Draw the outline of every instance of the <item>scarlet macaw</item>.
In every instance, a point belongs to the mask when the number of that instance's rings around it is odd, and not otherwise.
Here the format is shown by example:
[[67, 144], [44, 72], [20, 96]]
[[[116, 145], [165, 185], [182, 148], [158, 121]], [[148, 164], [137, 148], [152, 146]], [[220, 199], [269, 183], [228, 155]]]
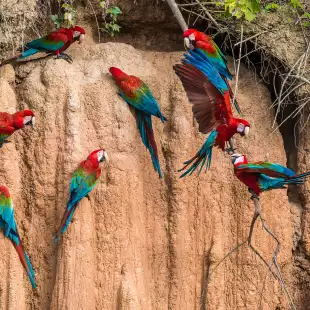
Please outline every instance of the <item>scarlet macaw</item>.
[[34, 126], [35, 124], [35, 118], [34, 113], [30, 110], [22, 110], [24, 111], [19, 111], [13, 114], [11, 114], [4, 112], [0, 112], [0, 149], [5, 142], [8, 142], [5, 140], [17, 130], [23, 128], [27, 125], [31, 125]]
[[70, 45], [76, 41], [79, 41], [79, 45], [84, 40], [85, 34], [85, 30], [81, 27], [76, 26], [69, 28], [61, 28], [53, 32], [38, 39], [32, 41], [26, 44], [27, 50], [17, 56], [3, 62], [3, 64], [15, 59], [19, 60], [24, 59], [37, 53], [42, 52], [49, 54], [55, 54], [57, 58], [62, 58], [70, 63], [73, 61], [71, 56], [67, 54], [63, 53]]
[[[230, 102], [230, 96], [228, 91], [221, 94], [209, 79], [201, 71], [191, 64], [179, 64], [174, 66], [174, 70], [179, 77], [187, 94], [189, 100], [193, 105], [192, 109], [194, 116], [198, 123], [200, 132], [205, 133], [212, 131], [203, 145], [193, 158], [185, 162], [183, 167], [180, 171], [186, 170], [180, 177], [185, 177], [188, 173], [192, 174], [197, 168], [201, 164], [198, 176], [206, 163], [206, 171], [210, 168], [213, 146], [217, 146], [224, 150], [226, 141], [227, 143], [236, 132], [243, 136], [248, 135], [250, 125], [246, 120], [234, 118], [232, 114]], [[191, 165], [188, 169], [186, 168]]]
[[254, 198], [258, 198], [261, 193], [268, 190], [285, 188], [285, 185], [292, 184], [300, 184], [304, 183], [306, 177], [310, 175], [310, 171], [298, 175], [293, 171], [281, 165], [269, 162], [260, 162], [248, 163], [246, 156], [241, 154], [232, 154], [232, 162], [234, 166], [234, 172], [237, 178], [242, 182], [255, 194]]
[[58, 231], [55, 238], [54, 242], [57, 242], [61, 234], [65, 233], [79, 202], [86, 196], [91, 192], [96, 185], [101, 173], [101, 168], [99, 167], [99, 163], [105, 161], [103, 160], [108, 160], [108, 156], [104, 149], [99, 149], [94, 151], [90, 154], [86, 160], [82, 161], [76, 171], [75, 171], [71, 181], [70, 188], [70, 197]]
[[29, 259], [29, 258], [24, 249], [18, 232], [17, 226], [14, 215], [14, 207], [12, 199], [8, 190], [5, 186], [0, 186], [0, 228], [4, 231], [4, 236], [9, 238], [17, 252], [20, 260], [27, 273], [33, 288], [36, 288], [34, 271]]
[[[196, 58], [196, 62], [194, 64], [193, 60], [190, 62], [205, 73], [209, 78], [212, 83], [214, 82], [211, 79], [214, 74], [213, 72], [207, 73], [210, 69], [206, 65], [206, 63], [210, 63], [222, 77], [226, 85], [225, 88], [229, 90], [230, 98], [233, 99], [233, 93], [227, 79], [231, 80], [232, 76], [227, 66], [227, 60], [225, 56], [217, 45], [210, 36], [193, 28], [190, 28], [183, 33], [184, 42], [186, 47], [190, 49], [189, 52], [192, 57]], [[234, 105], [239, 114], [241, 115], [241, 111], [239, 106], [236, 100], [234, 100]], [[218, 84], [213, 84], [221, 91], [223, 90], [217, 86]]]
[[120, 95], [126, 102], [137, 110], [137, 123], [143, 143], [150, 152], [154, 168], [158, 173], [160, 178], [162, 178], [162, 174], [158, 157], [157, 145], [156, 144], [152, 127], [152, 122], [151, 117], [152, 115], [160, 118], [163, 123], [166, 119], [163, 115], [158, 104], [152, 94], [149, 88], [142, 80], [137, 77], [132, 75], [128, 75], [117, 68], [111, 67], [109, 70], [120, 89]]

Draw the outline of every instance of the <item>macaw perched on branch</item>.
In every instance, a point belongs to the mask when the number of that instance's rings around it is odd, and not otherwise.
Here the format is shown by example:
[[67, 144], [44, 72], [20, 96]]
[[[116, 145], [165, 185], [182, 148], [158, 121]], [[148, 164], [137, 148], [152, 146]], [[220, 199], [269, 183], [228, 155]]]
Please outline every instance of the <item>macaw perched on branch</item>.
[[[233, 92], [228, 82], [228, 79], [231, 80], [232, 76], [227, 66], [227, 60], [225, 56], [217, 45], [210, 36], [193, 28], [190, 28], [183, 33], [184, 42], [185, 46], [189, 49], [189, 53], [192, 57], [196, 58], [196, 61], [191, 60], [190, 62], [200, 69], [207, 71], [209, 71], [209, 65], [205, 64], [206, 62], [214, 66], [214, 67], [223, 79], [226, 85], [225, 90], [228, 89], [230, 94], [230, 98], [233, 99]], [[237, 111], [241, 116], [241, 111], [239, 106], [236, 100], [234, 100], [234, 104]], [[213, 74], [212, 70], [209, 75], [205, 73], [210, 79]], [[216, 85], [218, 84], [214, 84], [221, 92], [223, 90]]]
[[260, 193], [268, 190], [285, 188], [285, 185], [292, 184], [303, 184], [306, 177], [310, 175], [310, 171], [300, 174], [296, 175], [295, 172], [281, 165], [269, 162], [260, 162], [248, 163], [247, 159], [245, 155], [239, 154], [232, 154], [232, 162], [234, 166], [234, 172], [237, 178], [247, 186], [252, 194], [253, 194], [253, 198], [259, 198]]
[[143, 143], [150, 152], [154, 168], [158, 173], [160, 178], [162, 178], [162, 174], [158, 157], [158, 153], [153, 130], [151, 117], [152, 115], [160, 118], [163, 123], [167, 120], [163, 115], [158, 104], [152, 94], [149, 88], [142, 80], [137, 77], [132, 75], [128, 75], [117, 68], [111, 67], [109, 70], [120, 89], [120, 95], [126, 102], [137, 110], [137, 123]]
[[20, 260], [27, 273], [33, 288], [36, 288], [34, 271], [30, 262], [29, 258], [26, 253], [24, 249], [17, 229], [17, 225], [14, 216], [14, 207], [12, 199], [8, 190], [5, 186], [0, 186], [0, 228], [4, 231], [4, 236], [9, 238], [17, 252]]
[[61, 28], [53, 32], [38, 39], [32, 41], [26, 44], [26, 50], [21, 54], [3, 62], [3, 63], [7, 63], [13, 60], [19, 60], [24, 59], [37, 53], [42, 52], [49, 54], [55, 54], [57, 58], [63, 59], [72, 64], [73, 59], [70, 55], [63, 53], [70, 45], [76, 41], [79, 41], [79, 45], [84, 40], [85, 34], [85, 30], [81, 27], [75, 26], [70, 28]]
[[27, 125], [31, 125], [34, 126], [35, 124], [35, 118], [34, 113], [30, 110], [22, 110], [24, 111], [19, 111], [13, 114], [11, 114], [4, 112], [0, 112], [0, 148], [1, 148], [3, 144], [9, 142], [5, 140], [17, 130], [23, 128]]
[[174, 66], [174, 70], [179, 77], [187, 94], [189, 100], [193, 105], [192, 111], [199, 125], [199, 131], [205, 134], [213, 130], [201, 148], [192, 159], [185, 162], [183, 167], [180, 171], [187, 169], [180, 177], [185, 177], [188, 173], [192, 174], [201, 163], [201, 165], [198, 175], [199, 175], [205, 163], [207, 171], [210, 167], [213, 147], [217, 146], [224, 150], [226, 143], [232, 138], [234, 134], [238, 133], [242, 136], [248, 135], [250, 125], [246, 120], [234, 118], [231, 109], [229, 93], [227, 90], [223, 95], [211, 82], [208, 77], [193, 65], [187, 63], [185, 64], [179, 64]]
[[80, 201], [91, 192], [96, 185], [101, 173], [101, 168], [99, 167], [99, 163], [108, 160], [108, 155], [104, 149], [99, 149], [94, 151], [88, 156], [86, 160], [82, 161], [76, 171], [75, 171], [71, 181], [70, 188], [70, 197], [58, 231], [55, 238], [54, 242], [57, 242], [61, 234], [64, 234]]

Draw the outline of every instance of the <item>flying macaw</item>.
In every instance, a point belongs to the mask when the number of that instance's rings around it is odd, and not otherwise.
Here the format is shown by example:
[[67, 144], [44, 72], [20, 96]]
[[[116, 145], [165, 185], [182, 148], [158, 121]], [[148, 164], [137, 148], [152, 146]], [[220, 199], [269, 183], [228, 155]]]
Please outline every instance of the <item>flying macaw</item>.
[[64, 234], [80, 201], [91, 192], [96, 185], [101, 173], [101, 168], [99, 167], [99, 163], [108, 160], [108, 155], [104, 149], [99, 149], [94, 151], [88, 156], [86, 160], [82, 161], [79, 166], [75, 171], [70, 184], [70, 197], [64, 214], [59, 228], [57, 232], [55, 237], [54, 242], [57, 242], [61, 234]]
[[27, 273], [33, 288], [36, 288], [34, 271], [29, 259], [29, 258], [24, 249], [19, 235], [16, 222], [14, 216], [14, 207], [12, 199], [8, 190], [5, 186], [0, 186], [0, 228], [4, 231], [4, 236], [9, 238], [17, 252], [20, 260]]
[[[231, 80], [232, 76], [227, 66], [227, 60], [225, 56], [217, 45], [210, 36], [193, 28], [190, 28], [183, 33], [184, 42], [187, 49], [189, 49], [189, 53], [192, 57], [197, 58], [195, 62], [191, 59], [190, 63], [194, 64], [198, 68], [206, 71], [210, 71], [209, 66], [205, 64], [205, 62], [209, 63], [213, 66], [223, 79], [226, 85], [225, 88], [229, 90], [230, 98], [233, 99], [233, 92], [228, 82], [228, 79]], [[241, 115], [241, 111], [239, 106], [236, 100], [234, 100], [234, 105], [239, 114]], [[223, 86], [218, 87], [218, 84], [213, 84], [222, 92]], [[205, 73], [210, 79], [213, 74], [212, 70], [209, 74]]]
[[234, 172], [237, 178], [247, 186], [251, 192], [252, 192], [257, 196], [254, 198], [258, 198], [261, 193], [268, 190], [285, 188], [285, 185], [292, 184], [303, 184], [306, 177], [310, 175], [310, 171], [298, 175], [293, 171], [281, 165], [269, 162], [260, 162], [248, 163], [246, 156], [241, 154], [232, 154], [232, 162], [234, 166]]
[[143, 143], [150, 152], [154, 168], [158, 173], [160, 178], [162, 178], [162, 174], [158, 157], [157, 145], [156, 144], [152, 127], [152, 122], [151, 117], [152, 115], [160, 118], [163, 123], [167, 120], [163, 115], [158, 104], [152, 94], [149, 88], [142, 80], [137, 77], [132, 75], [128, 75], [117, 68], [111, 67], [109, 70], [120, 89], [120, 95], [126, 102], [137, 110], [137, 123]]
[[17, 130], [23, 128], [27, 125], [31, 125], [34, 126], [35, 124], [35, 118], [34, 113], [30, 110], [22, 110], [24, 111], [19, 111], [13, 114], [11, 114], [4, 112], [0, 112], [0, 148], [1, 148], [3, 144], [9, 142], [5, 140]]
[[246, 120], [242, 119], [234, 118], [231, 109], [229, 92], [227, 91], [222, 94], [201, 71], [191, 64], [186, 63], [180, 64], [174, 66], [174, 70], [179, 77], [187, 94], [189, 100], [193, 105], [192, 110], [195, 118], [199, 125], [199, 131], [205, 134], [213, 130], [201, 148], [192, 159], [184, 162], [184, 166], [180, 171], [187, 169], [180, 177], [183, 177], [194, 172], [201, 163], [201, 166], [198, 175], [200, 174], [205, 163], [207, 171], [210, 167], [213, 147], [217, 146], [224, 150], [226, 143], [232, 138], [234, 134], [239, 133], [242, 137], [249, 133], [250, 124]]
[[67, 54], [63, 53], [70, 45], [76, 41], [79, 41], [79, 45], [84, 40], [85, 34], [85, 30], [81, 27], [75, 26], [70, 28], [61, 28], [53, 32], [38, 39], [32, 41], [26, 44], [26, 50], [19, 55], [5, 61], [2, 63], [7, 63], [13, 60], [19, 60], [24, 59], [37, 53], [42, 52], [49, 54], [55, 54], [57, 58], [63, 59], [71, 63], [73, 60], [71, 56]]

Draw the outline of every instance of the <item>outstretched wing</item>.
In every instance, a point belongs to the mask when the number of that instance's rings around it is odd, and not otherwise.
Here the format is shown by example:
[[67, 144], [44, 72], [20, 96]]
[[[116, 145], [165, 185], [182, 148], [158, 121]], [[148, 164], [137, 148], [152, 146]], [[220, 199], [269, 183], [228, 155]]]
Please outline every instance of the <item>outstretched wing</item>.
[[63, 47], [68, 40], [68, 38], [66, 34], [60, 31], [55, 31], [45, 36], [30, 42], [26, 44], [26, 47], [43, 51], [49, 51], [54, 52], [58, 50]]
[[187, 94], [189, 100], [193, 105], [192, 111], [199, 125], [199, 131], [206, 134], [220, 123], [228, 123], [232, 116], [232, 113], [229, 100], [229, 94], [227, 91], [223, 96], [203, 73], [192, 64], [187, 63], [185, 64], [178, 64], [173, 67], [176, 73], [179, 77]]
[[241, 173], [259, 174], [263, 174], [269, 177], [278, 178], [284, 178], [291, 177], [295, 175], [295, 172], [281, 165], [269, 162], [257, 162], [253, 163], [245, 164], [235, 167], [235, 170]]

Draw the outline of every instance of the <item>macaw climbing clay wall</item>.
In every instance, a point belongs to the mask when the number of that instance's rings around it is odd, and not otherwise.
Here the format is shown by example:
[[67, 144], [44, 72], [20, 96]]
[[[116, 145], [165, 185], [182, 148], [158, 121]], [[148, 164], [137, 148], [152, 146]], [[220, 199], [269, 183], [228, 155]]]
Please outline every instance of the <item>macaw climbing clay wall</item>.
[[[19, 231], [36, 271], [38, 288], [33, 291], [11, 243], [0, 235], [0, 308], [13, 310], [36, 309], [133, 309], [199, 309], [202, 287], [206, 277], [230, 249], [247, 238], [254, 205], [246, 188], [235, 178], [229, 156], [216, 149], [213, 156], [211, 171], [180, 180], [177, 171], [185, 160], [195, 153], [204, 140], [192, 118], [191, 107], [180, 83], [171, 66], [180, 60], [182, 53], [141, 52], [128, 45], [117, 43], [87, 44], [69, 49], [75, 61], [70, 65], [64, 61], [52, 59], [19, 65], [14, 72], [12, 67], [6, 66], [0, 69], [0, 110], [9, 112], [28, 107], [35, 111], [37, 123], [34, 129], [28, 128], [13, 135], [0, 151], [0, 183], [7, 185], [14, 200]], [[225, 261], [211, 276], [203, 306], [211, 310], [230, 309], [286, 309], [286, 301], [280, 287], [257, 256], [245, 245]], [[286, 158], [282, 138], [278, 131], [270, 135], [273, 118], [270, 95], [251, 72], [241, 66], [238, 99], [245, 116], [252, 126], [249, 138], [237, 139], [238, 151], [246, 153], [249, 160], [270, 160], [286, 165]], [[141, 142], [134, 113], [117, 94], [117, 89], [108, 71], [114, 64], [148, 83], [168, 120], [164, 125], [156, 118], [154, 127], [164, 179], [160, 181], [153, 169], [149, 154]], [[301, 306], [303, 301], [295, 279], [292, 251], [294, 237], [301, 228], [299, 204], [289, 204], [285, 189], [263, 194], [261, 201], [267, 225], [275, 232], [281, 243], [279, 263], [297, 306]], [[70, 176], [81, 160], [97, 147], [105, 147], [110, 157], [110, 162], [102, 164], [102, 174], [98, 186], [80, 204], [66, 233], [56, 245], [52, 241], [61, 219], [68, 196]], [[255, 245], [268, 260], [275, 246], [257, 223], [254, 239]]]

